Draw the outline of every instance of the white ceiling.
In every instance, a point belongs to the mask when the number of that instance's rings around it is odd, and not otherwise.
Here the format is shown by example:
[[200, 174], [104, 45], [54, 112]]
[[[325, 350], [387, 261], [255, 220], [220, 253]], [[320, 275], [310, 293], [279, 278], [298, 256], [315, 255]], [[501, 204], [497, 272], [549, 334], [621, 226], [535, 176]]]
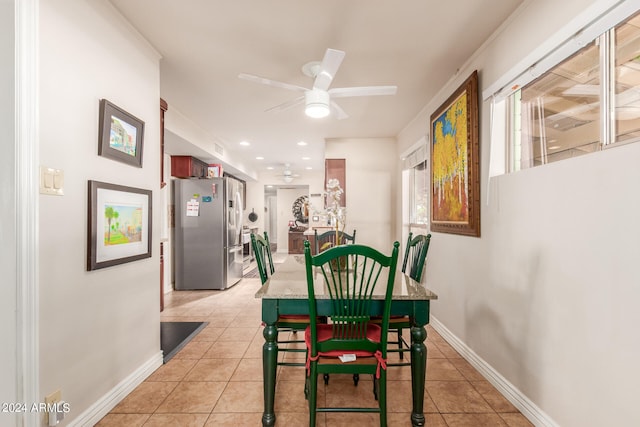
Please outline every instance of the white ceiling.
[[[523, 0], [404, 0], [397, 2], [386, 0], [326, 0], [318, 1], [294, 0], [182, 0], [109, 0], [162, 56], [160, 64], [161, 96], [174, 108], [221, 142], [227, 151], [244, 158], [260, 174], [269, 165], [282, 169], [284, 163], [290, 163], [295, 173], [308, 166], [322, 170], [325, 139], [355, 137], [394, 137], [400, 132], [510, 14], [521, 4]], [[312, 119], [305, 116], [301, 106], [281, 112], [264, 112], [269, 108], [297, 97], [299, 93], [240, 80], [238, 73], [248, 73], [309, 88], [314, 81], [302, 73], [301, 68], [307, 62], [322, 59], [327, 47], [342, 50], [347, 54], [330, 87], [382, 85], [398, 85], [396, 96], [341, 98], [338, 103], [350, 117], [344, 121], [333, 118]], [[250, 141], [250, 147], [239, 146], [240, 141]], [[305, 148], [296, 145], [301, 140], [309, 143]], [[185, 152], [171, 154], [191, 154], [185, 143]], [[265, 160], [255, 160], [255, 156], [263, 156]]]

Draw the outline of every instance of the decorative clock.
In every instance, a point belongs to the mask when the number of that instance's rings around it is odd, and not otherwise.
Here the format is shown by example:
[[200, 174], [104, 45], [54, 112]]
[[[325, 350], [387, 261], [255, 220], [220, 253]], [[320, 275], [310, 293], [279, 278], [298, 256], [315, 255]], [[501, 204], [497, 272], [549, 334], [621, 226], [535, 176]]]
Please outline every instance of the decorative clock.
[[309, 219], [309, 199], [307, 195], [301, 196], [297, 198], [294, 202], [292, 206], [292, 213], [294, 217], [296, 222], [299, 222], [304, 224], [308, 223]]

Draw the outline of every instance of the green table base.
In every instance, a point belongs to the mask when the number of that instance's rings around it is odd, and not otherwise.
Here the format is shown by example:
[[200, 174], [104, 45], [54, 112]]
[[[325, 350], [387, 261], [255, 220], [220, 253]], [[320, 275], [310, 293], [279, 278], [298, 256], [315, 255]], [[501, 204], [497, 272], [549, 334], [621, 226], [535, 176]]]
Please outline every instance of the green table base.
[[[279, 315], [288, 314], [308, 314], [308, 299], [276, 299], [262, 298], [262, 315], [265, 326], [263, 333], [265, 340], [263, 347], [264, 410], [261, 424], [265, 427], [274, 427], [276, 420], [276, 415], [274, 410], [277, 362], [278, 351], [276, 322]], [[404, 299], [392, 301], [392, 315], [409, 315], [412, 323], [411, 332], [411, 368], [413, 408], [411, 417], [412, 427], [425, 426], [425, 421], [423, 404], [424, 399], [427, 353], [424, 343], [427, 335], [424, 325], [428, 324], [430, 300], [410, 300]], [[330, 314], [330, 304], [328, 300], [317, 300], [317, 312], [319, 316], [326, 316]], [[381, 315], [383, 301], [373, 301], [371, 315]]]

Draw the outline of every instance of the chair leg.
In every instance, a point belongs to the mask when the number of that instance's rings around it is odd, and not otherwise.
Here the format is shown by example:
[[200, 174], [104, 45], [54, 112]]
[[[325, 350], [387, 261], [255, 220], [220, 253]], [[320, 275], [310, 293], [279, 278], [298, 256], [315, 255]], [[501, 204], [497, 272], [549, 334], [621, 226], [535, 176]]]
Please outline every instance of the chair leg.
[[387, 391], [386, 370], [382, 370], [381, 374], [381, 378], [377, 381], [379, 384], [378, 389], [378, 393], [379, 397], [378, 400], [380, 412], [380, 427], [387, 427]]
[[403, 360], [404, 358], [403, 350], [402, 337], [402, 329], [400, 328], [397, 329], [398, 341], [398, 346], [400, 350], [399, 355], [400, 360]]
[[329, 374], [326, 374], [326, 372], [323, 376], [325, 386], [326, 385], [328, 385], [329, 381]]
[[311, 364], [309, 378], [308, 376], [309, 384], [309, 396], [308, 400], [309, 404], [309, 427], [315, 427], [316, 425], [317, 384], [317, 366], [312, 362]]
[[353, 378], [354, 386], [358, 386], [359, 378], [359, 374], [355, 373], [357, 374], [353, 374]]
[[378, 393], [378, 381], [375, 377], [375, 374], [373, 377], [373, 392], [375, 400], [377, 401], [379, 400]]

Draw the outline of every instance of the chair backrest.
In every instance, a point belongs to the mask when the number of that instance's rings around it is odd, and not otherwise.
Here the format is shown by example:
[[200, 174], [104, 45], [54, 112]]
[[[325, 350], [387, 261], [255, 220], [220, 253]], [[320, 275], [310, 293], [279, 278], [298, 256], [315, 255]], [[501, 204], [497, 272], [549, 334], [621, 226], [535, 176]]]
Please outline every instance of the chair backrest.
[[[430, 242], [431, 234], [423, 235], [418, 235], [414, 238], [412, 233], [409, 233], [407, 241], [402, 269], [402, 272], [409, 275], [413, 279], [417, 281], [421, 281], [426, 258]], [[409, 270], [407, 273], [407, 266]]]
[[[356, 232], [355, 228], [352, 235], [350, 235], [341, 231], [336, 232], [335, 230], [327, 231], [319, 235], [316, 228], [314, 231], [315, 243], [315, 252], [316, 254], [320, 253], [322, 247], [327, 243], [331, 243], [330, 247], [332, 247], [344, 244], [351, 243], [355, 243]], [[340, 242], [336, 243], [336, 235], [339, 241]]]
[[269, 276], [273, 274], [275, 270], [272, 257], [270, 245], [266, 230], [264, 233], [264, 238], [259, 235], [252, 233], [251, 236], [251, 241], [255, 258], [256, 259], [257, 267], [261, 279], [262, 285], [266, 282]]
[[[309, 301], [311, 344], [311, 355], [315, 356], [319, 352], [324, 352], [356, 348], [368, 352], [380, 350], [385, 358], [390, 311], [399, 247], [399, 243], [395, 242], [390, 256], [386, 256], [373, 248], [358, 244], [336, 246], [314, 256], [311, 255], [310, 243], [305, 241], [305, 258]], [[317, 311], [314, 280], [324, 280], [324, 287], [331, 300], [331, 313], [332, 339], [317, 343]], [[381, 343], [375, 343], [365, 338], [371, 314], [372, 298], [375, 290], [379, 293], [384, 290], [385, 299], [382, 312], [381, 333]]]

